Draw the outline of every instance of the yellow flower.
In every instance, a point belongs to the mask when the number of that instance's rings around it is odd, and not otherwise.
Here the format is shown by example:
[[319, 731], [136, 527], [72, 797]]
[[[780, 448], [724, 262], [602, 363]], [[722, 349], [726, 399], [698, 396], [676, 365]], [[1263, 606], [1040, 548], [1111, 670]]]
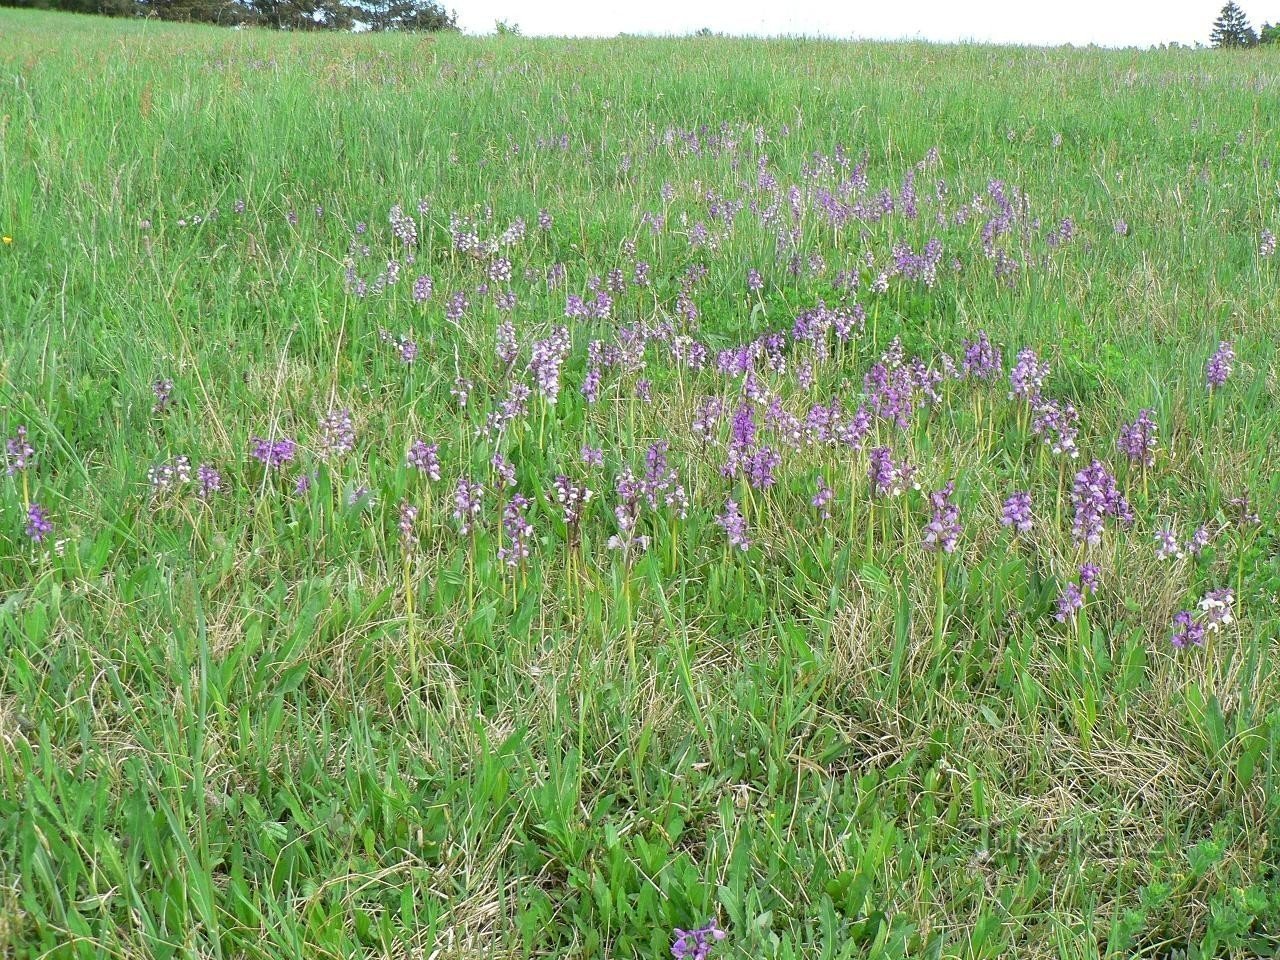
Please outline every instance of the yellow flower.
[[13, 241], [10, 236], [2, 236], [2, 242], [6, 245], [11, 245]]

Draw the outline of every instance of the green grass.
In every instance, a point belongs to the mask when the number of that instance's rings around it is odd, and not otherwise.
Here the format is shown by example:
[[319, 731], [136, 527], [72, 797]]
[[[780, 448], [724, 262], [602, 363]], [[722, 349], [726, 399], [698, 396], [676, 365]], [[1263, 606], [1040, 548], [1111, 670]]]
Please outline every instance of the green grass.
[[[1259, 255], [1261, 231], [1280, 232], [1275, 54], [1056, 50], [708, 39], [600, 41], [279, 35], [0, 11], [0, 235], [0, 428], [28, 427], [32, 467], [0, 481], [0, 955], [31, 957], [669, 957], [672, 931], [716, 919], [728, 933], [718, 957], [1254, 957], [1279, 947], [1277, 630], [1280, 257]], [[769, 491], [721, 475], [727, 423], [704, 445], [689, 428], [704, 395], [736, 403], [741, 381], [683, 368], [651, 342], [643, 371], [606, 371], [599, 404], [581, 397], [588, 345], [627, 324], [667, 322], [716, 351], [791, 325], [800, 312], [839, 301], [834, 272], [859, 268], [866, 329], [823, 361], [800, 346], [759, 382], [797, 416], [836, 395], [857, 406], [865, 373], [895, 337], [930, 364], [984, 328], [1012, 360], [1026, 346], [1053, 365], [1045, 393], [1080, 410], [1079, 461], [1046, 450], [1006, 383], [954, 382], [903, 431], [878, 422], [871, 437], [918, 466], [923, 491], [872, 501], [865, 452], [819, 445], [788, 450]], [[528, 235], [510, 247], [522, 376], [531, 343], [564, 322], [573, 342], [557, 404], [539, 398], [497, 441], [533, 504], [531, 558], [514, 574], [498, 561], [503, 491], [481, 426], [508, 389], [494, 349], [497, 307], [475, 292], [487, 261], [451, 249], [449, 214], [477, 217], [485, 240], [524, 217]], [[916, 178], [922, 214], [831, 229], [812, 202], [837, 179], [804, 171], [839, 145], [866, 168], [870, 198], [938, 149]], [[610, 552], [616, 476], [662, 439], [691, 501], [688, 514], [642, 508], [643, 553]], [[1111, 464], [1137, 518], [1086, 550], [1071, 539], [1071, 477], [1094, 456]], [[645, 260], [654, 282], [617, 295], [611, 321], [563, 318], [566, 292]], [[1236, 591], [1236, 620], [1199, 649], [1170, 646], [1171, 617], [1223, 586]], [[944, 563], [919, 547], [928, 493], [955, 477], [965, 533]], [[366, 282], [402, 252], [387, 224], [394, 203], [415, 214], [418, 258], [387, 291], [357, 297], [343, 281], [347, 261]], [[148, 468], [178, 456], [218, 466], [226, 488], [210, 500], [150, 492]], [[981, 244], [994, 179], [1030, 204], [997, 247], [1024, 266], [999, 279]], [[937, 282], [872, 284], [900, 241], [919, 249], [935, 235], [946, 247]], [[1142, 407], [1154, 409], [1161, 446], [1149, 471], [1122, 464], [1114, 438]], [[780, 227], [744, 207], [729, 227], [708, 214], [708, 196], [769, 204], [756, 179], [760, 155], [779, 184]], [[1054, 621], [1054, 600], [1084, 559], [1102, 567], [1103, 584], [1074, 623]], [[356, 451], [328, 465], [317, 459], [317, 419], [343, 407], [354, 412]], [[1154, 531], [1174, 523], [1183, 537], [1204, 523], [1214, 538], [1199, 559], [1156, 560]], [[248, 454], [251, 437], [283, 434], [302, 444], [286, 476], [265, 475]], [[450, 514], [460, 475], [488, 488], [475, 533], [461, 537]], [[997, 520], [1013, 489], [1033, 492], [1038, 529], [1015, 539]], [[561, 473], [594, 492], [575, 529], [547, 499]], [[752, 548], [733, 552], [715, 519], [731, 495], [744, 507]], [[403, 464], [413, 438], [440, 443], [442, 480], [432, 484]], [[1229, 383], [1209, 395], [1203, 365], [1222, 339], [1239, 358]], [[793, 277], [777, 241], [794, 224], [796, 249], [826, 262]], [[37, 546], [23, 532], [29, 500], [47, 507], [55, 533]], [[702, 263], [694, 325], [679, 316], [682, 277]], [[406, 553], [396, 528], [401, 501], [418, 505], [417, 545]], [[1248, 491], [1263, 522], [1239, 529], [1228, 501]], [[419, 358], [406, 366], [379, 331], [416, 340]], [[833, 488], [828, 521], [809, 503], [819, 475]], [[966, 223], [934, 223], [976, 196], [988, 198]], [[155, 414], [152, 381], [174, 379], [171, 408]], [[455, 290], [473, 301], [459, 324], [444, 317]], [[605, 448], [602, 470], [578, 462], [583, 443]], [[1069, 216], [1075, 237], [1056, 248], [1044, 239]], [[474, 382], [465, 410], [449, 394], [458, 375]], [[435, 279], [425, 305], [409, 293], [419, 272]], [[542, 276], [564, 262], [569, 284], [549, 292]], [[293, 496], [295, 477], [315, 471], [311, 492]], [[749, 266], [765, 275], [759, 295], [745, 289]], [[716, 243], [690, 247], [699, 220]]]

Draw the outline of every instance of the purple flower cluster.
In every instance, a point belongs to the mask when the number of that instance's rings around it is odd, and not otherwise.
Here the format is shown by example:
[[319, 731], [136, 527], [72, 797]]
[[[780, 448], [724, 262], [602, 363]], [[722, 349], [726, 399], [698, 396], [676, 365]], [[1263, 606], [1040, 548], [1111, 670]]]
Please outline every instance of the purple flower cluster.
[[471, 481], [464, 476], [459, 478], [455, 491], [453, 516], [459, 525], [459, 535], [466, 536], [471, 532], [475, 521], [481, 512], [484, 493], [483, 485]]
[[296, 455], [297, 445], [291, 438], [283, 437], [273, 440], [268, 440], [258, 437], [252, 437], [250, 444], [250, 450], [252, 457], [260, 462], [265, 468], [279, 470], [289, 463], [293, 461]]
[[1127, 456], [1131, 463], [1149, 467], [1153, 466], [1155, 461], [1154, 452], [1157, 447], [1157, 425], [1154, 420], [1154, 411], [1150, 409], [1142, 409], [1132, 423], [1122, 425], [1117, 442], [1118, 449]]
[[868, 475], [874, 494], [878, 496], [899, 496], [910, 484], [915, 469], [905, 461], [895, 462], [892, 458], [892, 451], [888, 446], [871, 449], [869, 457]]
[[1004, 502], [1002, 507], [1001, 526], [1012, 527], [1017, 531], [1023, 533], [1030, 532], [1033, 526], [1032, 499], [1029, 492], [1017, 491], [1010, 495]]
[[12, 476], [21, 471], [26, 470], [35, 454], [35, 450], [27, 440], [27, 429], [25, 425], [20, 425], [16, 428], [15, 435], [6, 441], [6, 474]]
[[1003, 375], [1003, 357], [1000, 349], [990, 342], [985, 331], [980, 330], [976, 341], [962, 340], [963, 356], [962, 368], [965, 376], [976, 380], [991, 381]]
[[153, 413], [160, 415], [166, 412], [171, 402], [174, 388], [174, 383], [171, 379], [159, 378], [153, 382], [152, 387], [155, 398], [153, 406]]
[[1010, 397], [1033, 403], [1039, 399], [1044, 383], [1051, 371], [1048, 362], [1041, 362], [1035, 352], [1029, 348], [1025, 348], [1018, 353], [1016, 362], [1010, 373]]
[[819, 511], [821, 519], [828, 520], [831, 516], [829, 505], [833, 497], [833, 492], [826, 482], [824, 477], [819, 476], [816, 481], [816, 491], [811, 500], [811, 505]]
[[1208, 591], [1199, 603], [1197, 611], [1183, 610], [1174, 615], [1171, 642], [1174, 647], [1203, 646], [1207, 634], [1216, 632], [1233, 622], [1234, 593], [1229, 587]]
[[328, 461], [338, 460], [354, 450], [356, 436], [351, 409], [343, 409], [336, 411], [331, 411], [320, 419], [318, 426], [317, 453], [321, 459]]
[[547, 499], [560, 505], [565, 525], [573, 531], [582, 518], [585, 506], [592, 499], [592, 491], [584, 485], [578, 484], [565, 475], [558, 475], [553, 482], [553, 493], [547, 493]]
[[399, 509], [399, 520], [398, 525], [402, 542], [406, 548], [410, 548], [417, 543], [417, 536], [415, 530], [415, 526], [419, 513], [419, 508], [406, 500], [401, 502]]
[[406, 465], [410, 468], [424, 474], [433, 482], [438, 482], [441, 478], [438, 444], [429, 444], [419, 439], [412, 442], [406, 456]]
[[716, 920], [712, 919], [704, 926], [688, 931], [677, 928], [674, 932], [674, 941], [670, 950], [674, 960], [708, 960], [715, 945], [726, 937], [726, 933], [717, 926]]
[[962, 530], [959, 507], [951, 501], [955, 487], [954, 481], [950, 481], [942, 489], [933, 491], [929, 495], [932, 511], [931, 518], [924, 528], [922, 544], [925, 549], [931, 551], [941, 550], [946, 553], [951, 553], [956, 550]]
[[1220, 388], [1226, 383], [1232, 373], [1235, 354], [1232, 344], [1227, 341], [1222, 341], [1215, 352], [1210, 358], [1206, 365], [1205, 373], [1207, 386], [1209, 390]]
[[750, 541], [747, 536], [746, 522], [740, 511], [739, 506], [735, 500], [731, 498], [726, 503], [723, 512], [716, 517], [716, 522], [725, 532], [731, 547], [746, 552], [750, 546]]
[[1083, 608], [1086, 594], [1095, 593], [1100, 583], [1100, 567], [1086, 563], [1080, 567], [1078, 582], [1069, 582], [1057, 599], [1055, 617], [1060, 624], [1074, 618], [1077, 612]]
[[1133, 523], [1133, 515], [1127, 501], [1120, 493], [1114, 477], [1103, 463], [1095, 459], [1090, 465], [1076, 473], [1071, 499], [1074, 510], [1073, 533], [1076, 541], [1095, 545], [1100, 542], [1105, 518], [1110, 515], [1127, 525]]
[[46, 510], [39, 504], [32, 501], [27, 510], [27, 520], [25, 528], [26, 535], [35, 543], [41, 543], [53, 531], [53, 525]]
[[505, 541], [498, 549], [498, 559], [514, 569], [530, 556], [529, 540], [533, 532], [533, 527], [525, 515], [530, 505], [530, 500], [517, 492], [504, 507], [502, 524]]

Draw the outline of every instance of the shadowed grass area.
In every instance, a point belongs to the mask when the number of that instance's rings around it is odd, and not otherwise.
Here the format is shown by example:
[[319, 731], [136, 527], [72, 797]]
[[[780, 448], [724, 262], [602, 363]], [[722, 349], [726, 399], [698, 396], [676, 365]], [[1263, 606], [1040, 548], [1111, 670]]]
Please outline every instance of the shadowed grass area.
[[[714, 957], [1253, 957], [1280, 946], [1280, 886], [1271, 839], [1277, 816], [1277, 315], [1280, 310], [1280, 149], [1272, 116], [1280, 75], [1274, 52], [1121, 52], [709, 38], [607, 40], [271, 34], [0, 11], [0, 236], [0, 427], [10, 442], [0, 483], [0, 952], [20, 957], [664, 957], [675, 934], [715, 920], [726, 933]], [[1020, 492], [1030, 495], [1029, 529], [1005, 522]]]

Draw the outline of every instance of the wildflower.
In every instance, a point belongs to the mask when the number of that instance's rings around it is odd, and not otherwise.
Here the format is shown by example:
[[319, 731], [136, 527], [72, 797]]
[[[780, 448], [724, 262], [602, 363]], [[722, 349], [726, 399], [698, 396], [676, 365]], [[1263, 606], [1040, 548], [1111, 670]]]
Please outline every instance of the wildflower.
[[349, 453], [355, 448], [355, 430], [351, 411], [347, 408], [339, 411], [332, 411], [319, 420], [318, 455], [325, 460], [336, 460]]
[[1002, 526], [1013, 527], [1019, 532], [1028, 532], [1033, 528], [1032, 505], [1032, 500], [1029, 492], [1018, 491], [1009, 496], [1004, 502], [1002, 508], [1001, 522]]
[[1212, 390], [1223, 386], [1232, 374], [1235, 355], [1231, 342], [1224, 341], [1219, 344], [1218, 348], [1206, 364], [1206, 380], [1208, 389]]
[[877, 447], [870, 451], [870, 462], [868, 468], [868, 476], [873, 488], [873, 494], [880, 496], [898, 496], [904, 491], [914, 471], [906, 462], [896, 463], [892, 460], [890, 447]]
[[1025, 348], [1017, 354], [1017, 361], [1010, 374], [1010, 398], [1017, 398], [1032, 402], [1038, 400], [1043, 384], [1051, 371], [1048, 362], [1041, 363], [1033, 350]]
[[589, 467], [603, 467], [603, 452], [602, 448], [597, 448], [587, 445], [583, 445], [580, 451], [580, 457], [583, 464]]
[[830, 520], [831, 514], [828, 506], [833, 497], [833, 492], [826, 482], [824, 477], [818, 476], [816, 483], [816, 491], [811, 500], [811, 505], [820, 511], [821, 520]]
[[592, 498], [592, 491], [583, 485], [576, 484], [565, 475], [558, 475], [553, 482], [554, 494], [548, 492], [547, 497], [561, 506], [565, 524], [572, 529], [576, 527], [581, 518], [584, 507]]
[[46, 510], [40, 504], [33, 502], [27, 509], [27, 522], [25, 528], [26, 535], [35, 543], [40, 543], [53, 531], [53, 525]]
[[1154, 410], [1142, 408], [1139, 412], [1137, 419], [1131, 423], [1122, 425], [1120, 435], [1117, 440], [1117, 448], [1129, 458], [1130, 462], [1147, 467], [1154, 466], [1154, 454], [1157, 444], [1156, 434], [1158, 429], [1153, 417]]
[[496, 336], [496, 344], [495, 351], [497, 356], [505, 365], [510, 366], [515, 362], [518, 354], [518, 344], [514, 325], [510, 319], [506, 319], [499, 325]]
[[712, 919], [705, 926], [689, 931], [676, 928], [674, 932], [675, 936], [671, 950], [674, 960], [708, 960], [714, 945], [726, 937], [726, 932], [718, 928], [716, 920]]
[[1069, 403], [1061, 404], [1051, 400], [1041, 400], [1034, 405], [1035, 414], [1032, 424], [1033, 434], [1045, 437], [1045, 443], [1055, 455], [1067, 455], [1074, 459], [1078, 456], [1076, 441], [1079, 417], [1073, 405]]
[[955, 487], [954, 481], [949, 481], [944, 488], [931, 492], [929, 496], [933, 510], [931, 520], [926, 524], [922, 544], [925, 549], [931, 551], [941, 550], [946, 553], [954, 552], [957, 548], [959, 537], [962, 531], [959, 509], [951, 500]]
[[1199, 602], [1199, 607], [1203, 614], [1204, 631], [1212, 633], [1233, 622], [1232, 608], [1234, 601], [1233, 591], [1229, 587], [1211, 591]]
[[311, 490], [315, 477], [315, 473], [307, 474], [304, 473], [297, 478], [294, 484], [293, 492], [296, 497], [303, 497]]
[[729, 499], [726, 504], [723, 512], [716, 517], [716, 523], [724, 529], [731, 548], [736, 548], [744, 552], [749, 549], [750, 542], [746, 534], [746, 523], [735, 500]]
[[1193, 557], [1198, 557], [1208, 545], [1210, 541], [1210, 534], [1206, 525], [1199, 525], [1193, 533], [1191, 538], [1185, 543], [1184, 548], [1187, 553]]
[[222, 491], [222, 478], [220, 472], [210, 465], [202, 463], [197, 467], [196, 474], [197, 495], [200, 500], [207, 501], [216, 493]]
[[517, 493], [508, 501], [503, 513], [503, 530], [507, 541], [498, 548], [498, 558], [513, 569], [530, 556], [528, 540], [534, 529], [524, 515], [531, 502], [522, 495]]
[[1056, 601], [1057, 609], [1055, 613], [1055, 619], [1062, 624], [1069, 619], [1073, 619], [1078, 611], [1084, 607], [1084, 598], [1079, 586], [1074, 581], [1068, 583]]
[[756, 268], [752, 268], [747, 271], [747, 287], [749, 291], [756, 292], [762, 289], [764, 285], [763, 279], [761, 274]]
[[350, 491], [347, 498], [347, 506], [352, 508], [357, 507], [370, 506], [374, 503], [374, 499], [371, 494], [371, 488], [367, 485], [359, 485]]
[[504, 458], [500, 452], [495, 451], [490, 460], [490, 465], [504, 485], [510, 487], [516, 485], [516, 470], [514, 464]]
[[1276, 252], [1277, 248], [1277, 239], [1275, 234], [1271, 231], [1264, 228], [1261, 232], [1259, 247], [1259, 255], [1264, 258], [1272, 257]]
[[1195, 619], [1193, 613], [1187, 610], [1183, 610], [1174, 615], [1173, 622], [1173, 632], [1171, 638], [1171, 642], [1173, 646], [1180, 649], [1189, 645], [1204, 646], [1205, 627]]
[[419, 513], [419, 508], [407, 501], [403, 501], [399, 508], [399, 528], [402, 542], [407, 549], [417, 543], [417, 537], [414, 529]]
[[1081, 565], [1079, 572], [1079, 581], [1083, 590], [1088, 593], [1095, 593], [1100, 583], [1101, 572], [1099, 566], [1089, 563]]
[[416, 342], [406, 337], [398, 337], [397, 344], [401, 361], [407, 365], [412, 364], [416, 359], [418, 355], [419, 349]]
[[1113, 476], [1099, 460], [1094, 461], [1076, 474], [1071, 497], [1075, 512], [1073, 531], [1076, 540], [1094, 545], [1100, 542], [1105, 517], [1113, 516], [1127, 525], [1132, 523], [1133, 516], [1127, 501], [1120, 493]]
[[36, 452], [27, 440], [27, 429], [25, 425], [19, 425], [16, 429], [15, 435], [6, 441], [6, 473], [10, 476], [27, 469]]
[[422, 440], [414, 440], [406, 455], [406, 465], [411, 468], [427, 475], [431, 481], [438, 482], [441, 478], [439, 458], [438, 454], [439, 448], [438, 444], [428, 444]]
[[1162, 560], [1171, 558], [1180, 559], [1183, 554], [1175, 531], [1171, 529], [1163, 529], [1155, 532], [1157, 558]]
[[179, 456], [171, 461], [155, 465], [148, 469], [148, 481], [152, 488], [153, 496], [159, 496], [165, 493], [185, 486], [191, 482], [192, 476], [189, 460], [186, 456]]
[[568, 328], [561, 326], [554, 330], [551, 337], [533, 343], [531, 358], [527, 366], [541, 392], [550, 404], [554, 404], [557, 400], [560, 388], [560, 377], [561, 367], [569, 352], [571, 344]]
[[651, 390], [652, 385], [650, 380], [644, 379], [638, 379], [635, 384], [636, 396], [645, 403], [652, 403]]
[[749, 483], [754, 489], [765, 490], [773, 486], [776, 481], [774, 472], [781, 462], [781, 455], [772, 448], [767, 446], [761, 448], [745, 460], [745, 471]]
[[152, 387], [156, 399], [153, 408], [153, 414], [164, 414], [169, 406], [174, 388], [174, 383], [171, 379], [159, 378], [153, 382]]
[[286, 436], [273, 441], [269, 441], [259, 437], [252, 437], [251, 442], [251, 455], [261, 463], [265, 468], [279, 470], [287, 463], [292, 462], [296, 454], [296, 442]]
[[484, 492], [483, 485], [471, 482], [467, 477], [459, 477], [454, 496], [455, 508], [452, 515], [459, 524], [459, 534], [465, 536], [470, 533], [475, 519], [480, 514]]
[[422, 275], [417, 277], [413, 285], [412, 294], [414, 302], [418, 303], [422, 303], [430, 299], [432, 294], [434, 285], [432, 276], [426, 275]]
[[966, 377], [984, 381], [991, 381], [1002, 375], [1003, 367], [1003, 359], [1000, 349], [990, 342], [985, 331], [979, 331], [977, 341], [961, 340], [964, 354], [962, 368]]

